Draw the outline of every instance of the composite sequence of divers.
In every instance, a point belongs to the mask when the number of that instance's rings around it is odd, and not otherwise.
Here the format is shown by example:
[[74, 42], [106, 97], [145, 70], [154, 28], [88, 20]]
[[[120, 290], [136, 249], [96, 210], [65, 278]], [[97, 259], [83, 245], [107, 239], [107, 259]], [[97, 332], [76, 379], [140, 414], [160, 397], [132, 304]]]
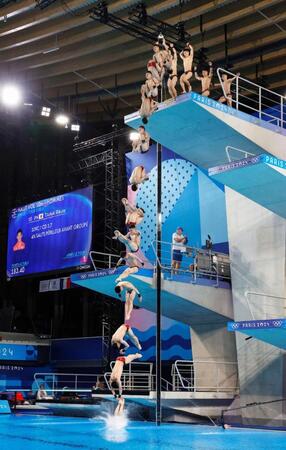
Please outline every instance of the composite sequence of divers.
[[[141, 88], [141, 107], [139, 111], [143, 125], [139, 126], [136, 136], [132, 141], [132, 151], [143, 154], [147, 153], [150, 147], [150, 136], [144, 127], [150, 117], [158, 108], [158, 98], [166, 83], [170, 97], [175, 102], [178, 94], [177, 89], [178, 79], [181, 89], [181, 94], [192, 92], [192, 87], [190, 82], [193, 75], [201, 84], [201, 95], [209, 97], [212, 87], [222, 87], [223, 92], [218, 101], [232, 107], [231, 84], [239, 74], [229, 79], [226, 73], [222, 74], [221, 84], [212, 84], [213, 74], [213, 65], [211, 61], [199, 71], [197, 66], [193, 67], [194, 53], [193, 46], [188, 42], [185, 47], [179, 54], [183, 67], [183, 73], [178, 77], [178, 53], [174, 45], [166, 42], [164, 36], [160, 34], [157, 41], [153, 46], [153, 57], [148, 60], [145, 81]], [[129, 324], [133, 309], [133, 304], [136, 297], [142, 303], [142, 295], [133, 283], [128, 281], [128, 277], [144, 266], [144, 262], [138, 255], [141, 243], [141, 234], [138, 227], [143, 220], [145, 212], [143, 208], [131, 204], [127, 198], [122, 198], [122, 203], [125, 210], [127, 233], [123, 234], [119, 230], [115, 230], [113, 239], [120, 241], [125, 247], [125, 257], [119, 259], [116, 268], [124, 262], [127, 267], [115, 281], [115, 292], [120, 297], [125, 295], [125, 306], [124, 323], [113, 334], [111, 342], [117, 348], [119, 355], [115, 361], [110, 378], [110, 384], [111, 392], [118, 401], [114, 414], [119, 415], [123, 414], [124, 408], [124, 402], [121, 378], [123, 373], [124, 366], [143, 357], [141, 353], [142, 348], [140, 343]], [[143, 165], [135, 167], [129, 180], [132, 190], [137, 191], [140, 185], [148, 181], [149, 177]], [[127, 336], [139, 352], [125, 355], [126, 351], [129, 347]]]

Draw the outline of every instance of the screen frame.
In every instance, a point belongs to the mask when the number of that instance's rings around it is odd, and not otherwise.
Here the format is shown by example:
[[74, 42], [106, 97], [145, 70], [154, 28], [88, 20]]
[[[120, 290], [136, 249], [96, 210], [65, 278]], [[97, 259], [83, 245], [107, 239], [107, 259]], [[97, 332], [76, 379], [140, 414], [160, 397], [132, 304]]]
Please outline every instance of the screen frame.
[[35, 278], [40, 278], [44, 279], [47, 277], [53, 276], [57, 274], [59, 277], [73, 273], [81, 272], [90, 270], [93, 266], [89, 260], [86, 264], [80, 265], [76, 265], [64, 268], [60, 268], [51, 270], [29, 273], [31, 274], [25, 274], [13, 277], [9, 277], [7, 273], [8, 246], [9, 221], [11, 216], [12, 210], [16, 208], [21, 208], [36, 202], [44, 201], [57, 196], [69, 194], [85, 188], [91, 188], [92, 208], [92, 223], [91, 238], [90, 247], [88, 255], [91, 250], [93, 246], [94, 236], [94, 222], [95, 216], [94, 200], [95, 190], [93, 184], [88, 184], [86, 185], [82, 185], [75, 189], [69, 190], [71, 191], [60, 192], [49, 197], [47, 197], [36, 199], [35, 198], [33, 202], [19, 205], [13, 207], [8, 209], [7, 218], [6, 250], [5, 254], [6, 256], [5, 264], [6, 270], [6, 280], [10, 282], [17, 280], [21, 280]]

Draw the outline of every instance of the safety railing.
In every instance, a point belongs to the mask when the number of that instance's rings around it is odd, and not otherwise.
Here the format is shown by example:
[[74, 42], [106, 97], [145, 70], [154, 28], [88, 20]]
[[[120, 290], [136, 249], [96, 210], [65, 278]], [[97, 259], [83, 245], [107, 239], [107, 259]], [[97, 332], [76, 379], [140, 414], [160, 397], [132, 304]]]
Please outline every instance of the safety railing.
[[250, 314], [252, 320], [261, 320], [274, 319], [286, 317], [286, 297], [277, 296], [275, 295], [252, 291], [246, 291], [245, 296], [248, 309], [246, 313], [245, 320], [249, 320], [248, 311]]
[[220, 280], [230, 280], [231, 276], [229, 255], [219, 252], [215, 252], [210, 249], [205, 249], [192, 247], [185, 245], [180, 245], [176, 244], [176, 249], [181, 248], [182, 260], [177, 267], [173, 267], [173, 244], [169, 242], [161, 241], [161, 257], [159, 261], [156, 253], [157, 241], [153, 241], [151, 245], [154, 253], [154, 263], [157, 259], [163, 272], [168, 274], [168, 278], [171, 280], [178, 275], [185, 275], [189, 276], [192, 283], [196, 283], [198, 278], [208, 278], [214, 280], [214, 286], [218, 286]]
[[[130, 391], [138, 391], [149, 392], [153, 390], [153, 382], [154, 380], [153, 376], [148, 373], [138, 372], [133, 372], [131, 373], [123, 373], [121, 377], [122, 389]], [[105, 382], [110, 390], [110, 381], [109, 383], [111, 372], [106, 372], [104, 375]]]
[[[286, 117], [286, 98], [279, 94], [231, 72], [222, 68], [218, 68], [217, 73], [226, 102], [231, 106], [233, 105], [238, 111], [240, 109], [246, 111], [250, 114], [257, 116], [259, 119], [267, 121], [283, 129]], [[226, 86], [228, 86], [226, 91], [222, 76], [226, 75], [229, 80], [232, 79], [232, 82]]]
[[172, 368], [173, 384], [176, 390], [185, 390], [193, 392], [237, 392], [238, 388], [238, 381], [237, 362], [214, 361], [206, 360], [191, 361], [185, 360], [176, 360]]
[[90, 259], [94, 269], [95, 270], [107, 268], [111, 268], [115, 267], [120, 258], [120, 255], [111, 254], [107, 253], [94, 251], [90, 251], [89, 254]]
[[[122, 387], [123, 391], [137, 392], [148, 394], [151, 392], [156, 390], [156, 375], [154, 374], [139, 372], [133, 372], [131, 373], [123, 372], [121, 379]], [[170, 392], [175, 390], [173, 384], [169, 381], [161, 377], [161, 390], [165, 392]], [[105, 382], [109, 389], [111, 389], [110, 384], [110, 378], [111, 372], [106, 372], [104, 375]]]
[[[256, 155], [252, 153], [245, 150], [241, 149], [228, 145], [225, 149], [228, 161], [231, 162], [235, 160], [239, 160], [243, 158], [247, 158], [250, 156], [254, 156]], [[238, 154], [238, 156], [237, 158], [232, 155], [233, 153]]]
[[92, 387], [97, 385], [99, 382], [102, 383], [102, 374], [87, 374], [65, 373], [50, 373], [34, 373], [34, 379], [37, 389], [39, 389], [40, 385], [44, 385], [44, 389], [46, 390], [48, 394], [54, 396], [56, 392], [59, 392], [64, 390], [73, 391], [91, 391]]

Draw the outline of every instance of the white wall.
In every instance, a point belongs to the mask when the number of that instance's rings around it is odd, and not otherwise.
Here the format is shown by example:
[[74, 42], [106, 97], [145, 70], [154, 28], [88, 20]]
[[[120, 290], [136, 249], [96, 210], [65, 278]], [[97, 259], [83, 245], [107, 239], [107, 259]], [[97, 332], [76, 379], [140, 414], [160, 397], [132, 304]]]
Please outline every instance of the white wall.
[[[226, 195], [228, 230], [230, 250], [233, 295], [234, 317], [235, 321], [266, 318], [261, 316], [261, 306], [259, 302], [259, 298], [249, 294], [250, 312], [245, 293], [253, 291], [276, 296], [285, 297], [285, 262], [286, 220], [273, 213], [229, 188], [226, 188]], [[246, 336], [236, 332], [236, 340], [239, 370], [241, 405], [252, 402], [258, 402], [285, 397], [283, 381], [284, 374], [283, 359], [285, 352], [273, 346], [254, 339], [245, 340]], [[259, 420], [263, 423], [279, 425], [283, 415], [283, 403], [278, 403], [267, 406], [248, 408], [243, 412], [244, 420], [251, 419]], [[281, 313], [286, 305], [285, 300], [273, 299], [263, 296], [260, 302], [271, 303], [270, 311], [273, 316], [281, 317]]]

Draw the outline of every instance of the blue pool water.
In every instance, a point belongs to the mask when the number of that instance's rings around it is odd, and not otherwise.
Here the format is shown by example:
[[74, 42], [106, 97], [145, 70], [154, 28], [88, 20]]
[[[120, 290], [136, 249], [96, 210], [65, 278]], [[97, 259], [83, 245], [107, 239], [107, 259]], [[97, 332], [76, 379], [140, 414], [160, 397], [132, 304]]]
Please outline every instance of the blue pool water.
[[63, 449], [104, 450], [114, 449], [135, 450], [155, 450], [159, 449], [178, 450], [192, 449], [197, 450], [245, 450], [253, 450], [260, 449], [267, 450], [286, 449], [286, 433], [277, 431], [269, 431], [233, 429], [223, 430], [217, 427], [194, 425], [179, 425], [165, 424], [158, 428], [153, 424], [145, 422], [129, 422], [126, 429], [113, 431], [107, 428], [103, 421], [92, 419], [45, 416], [9, 415], [0, 417], [0, 450], [59, 450]]

